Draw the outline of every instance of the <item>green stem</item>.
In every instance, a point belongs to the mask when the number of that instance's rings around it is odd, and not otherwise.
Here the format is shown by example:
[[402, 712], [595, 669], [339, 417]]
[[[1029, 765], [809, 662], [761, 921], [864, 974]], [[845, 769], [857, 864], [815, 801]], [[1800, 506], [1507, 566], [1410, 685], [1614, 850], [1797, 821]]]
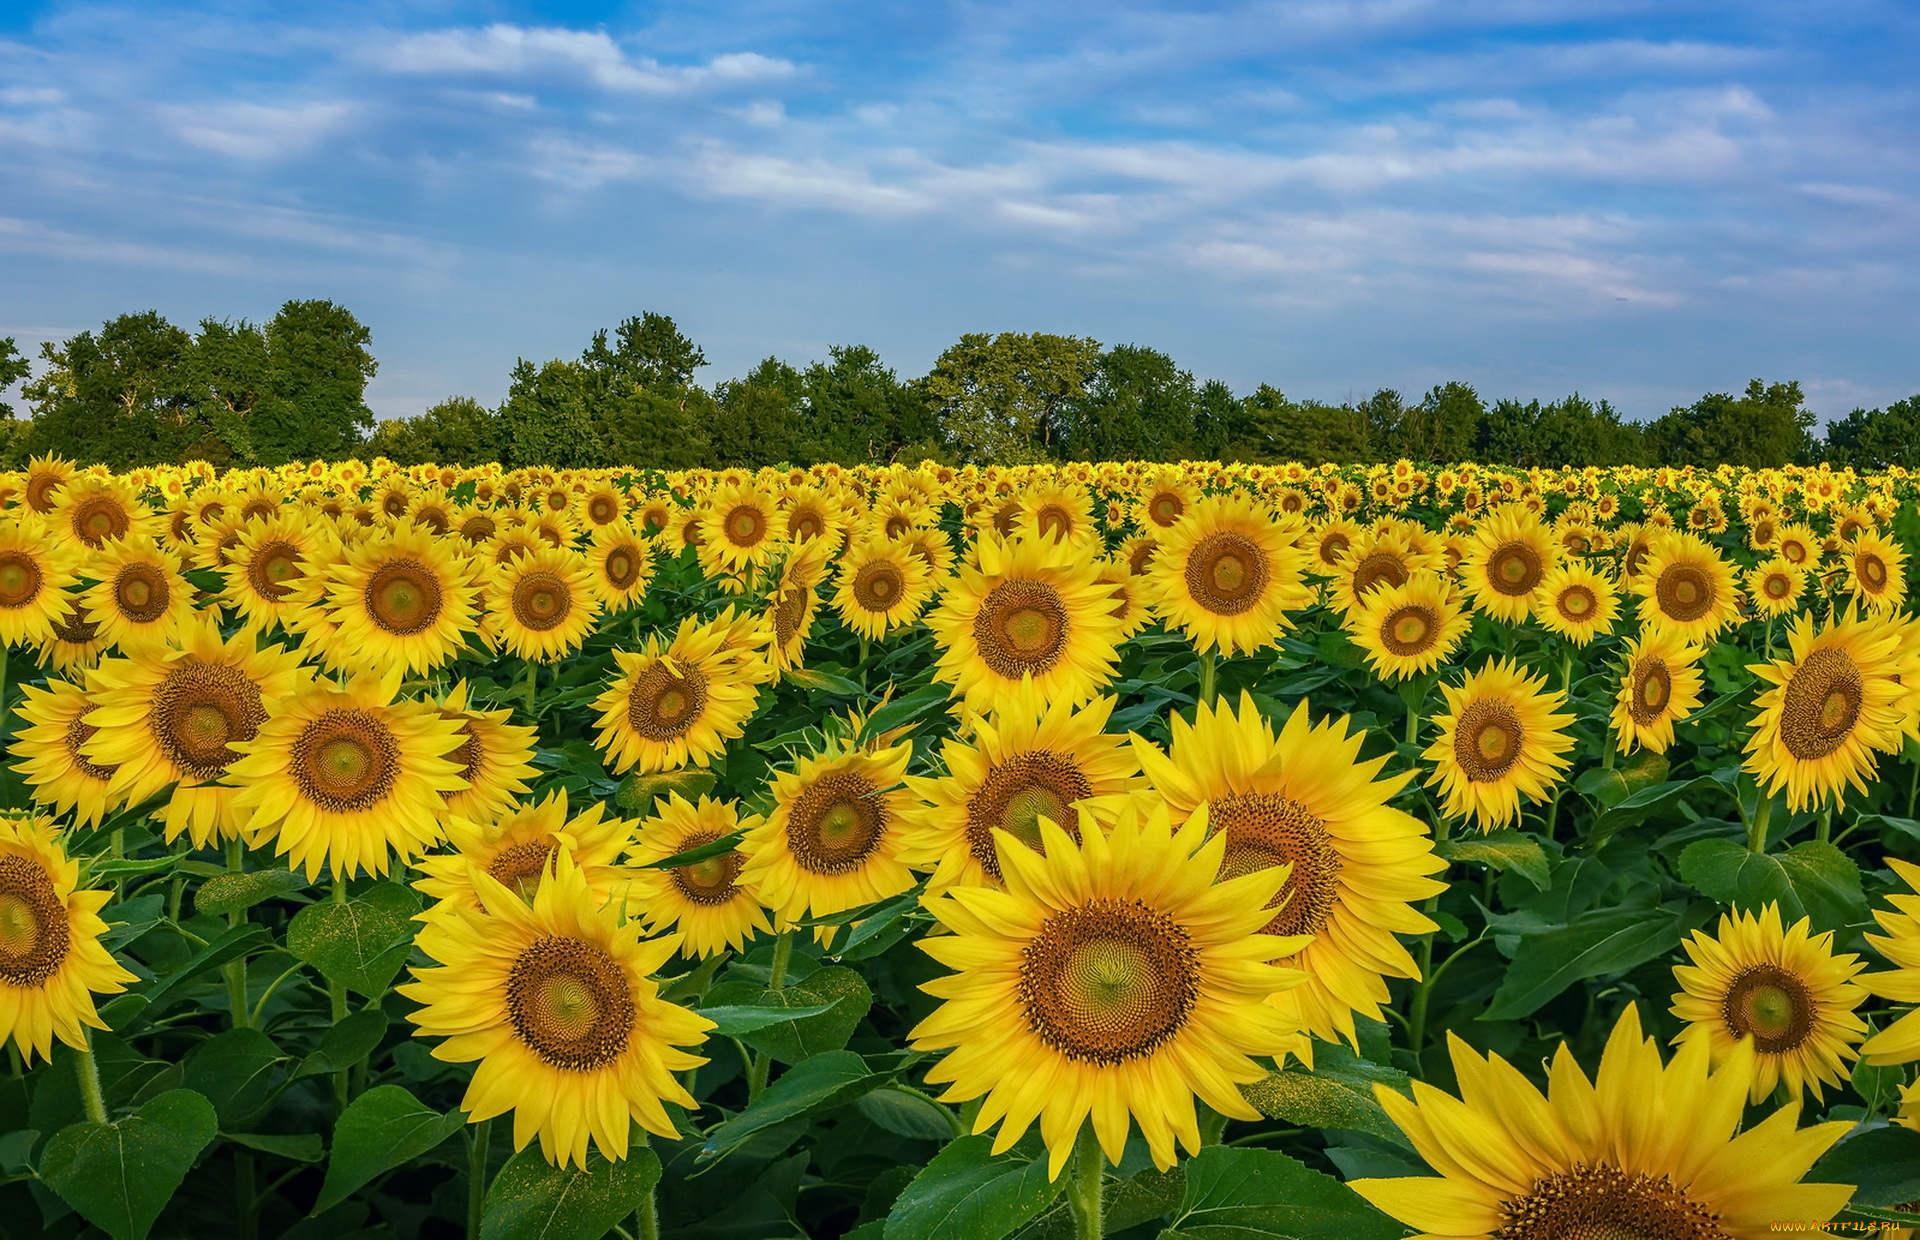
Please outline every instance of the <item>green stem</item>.
[[1217, 692], [1216, 688], [1217, 656], [1214, 650], [1209, 649], [1199, 655], [1198, 670], [1198, 697], [1200, 703], [1211, 708], [1216, 702]]
[[104, 1100], [97, 1063], [90, 1047], [90, 1036], [83, 1032], [83, 1039], [87, 1044], [87, 1048], [76, 1051], [76, 1072], [86, 1115], [91, 1122], [104, 1125], [109, 1122]]
[[[249, 1012], [247, 1000], [247, 964], [243, 955], [228, 963], [225, 967], [232, 1023], [235, 1028], [248, 1026]], [[226, 841], [226, 860], [229, 873], [239, 875], [245, 871], [245, 847], [237, 836]], [[246, 909], [229, 912], [228, 919], [230, 927], [238, 927], [247, 919]]]
[[1616, 763], [1618, 747], [1618, 736], [1610, 721], [1605, 734], [1603, 750], [1603, 769], [1610, 770], [1614, 769]]
[[255, 1163], [250, 1153], [236, 1149], [235, 1158], [235, 1202], [239, 1240], [258, 1240], [258, 1214], [260, 1199], [256, 1189]]
[[1409, 703], [1407, 707], [1405, 734], [1405, 742], [1411, 746], [1417, 746], [1420, 716], [1419, 709], [1415, 704]]
[[[793, 930], [784, 927], [776, 936], [768, 989], [776, 992], [783, 988], [791, 955]], [[749, 1068], [748, 1085], [750, 1102], [758, 1097], [767, 1084], [771, 1064], [770, 1057], [765, 1051], [756, 1053]]]
[[1832, 804], [1828, 804], [1822, 811], [1816, 830], [1816, 839], [1822, 843], [1830, 843], [1833, 811]]
[[1916, 809], [1920, 807], [1920, 754], [1916, 754], [1915, 759], [1911, 764], [1912, 768], [1910, 779], [1907, 817], [1911, 820], [1915, 815]]
[[1103, 1155], [1090, 1120], [1082, 1126], [1074, 1155], [1074, 1178], [1069, 1190], [1069, 1201], [1076, 1224], [1076, 1240], [1103, 1240], [1103, 1198], [1104, 1164]]
[[636, 1240], [658, 1240], [660, 1232], [657, 1205], [656, 1190], [650, 1187], [644, 1195], [634, 1215]]
[[1754, 854], [1763, 854], [1766, 848], [1768, 827], [1772, 803], [1771, 797], [1763, 792], [1755, 814], [1749, 825], [1749, 851]]
[[[329, 979], [328, 988], [331, 1022], [336, 1026], [347, 1016], [347, 1001], [344, 983]], [[348, 1069], [343, 1068], [331, 1074], [331, 1086], [336, 1109], [336, 1116], [343, 1114], [350, 1102]], [[347, 903], [346, 880], [336, 874], [332, 884], [331, 899], [337, 905], [343, 905]]]
[[1563, 696], [1567, 698], [1570, 709], [1572, 693], [1572, 673], [1574, 657], [1573, 647], [1569, 644], [1563, 653], [1561, 670], [1562, 674], [1561, 679]]
[[1765, 636], [1765, 652], [1768, 659], [1772, 659], [1774, 644], [1774, 618], [1770, 616], [1766, 619]]
[[529, 724], [537, 722], [537, 663], [528, 659], [525, 683], [525, 708]]
[[474, 1125], [469, 1148], [469, 1166], [467, 1233], [469, 1240], [478, 1240], [481, 1234], [484, 1211], [490, 1150], [491, 1120], [483, 1120]]
[[[1407, 1020], [1409, 1046], [1416, 1063], [1422, 1050], [1434, 977], [1433, 958], [1434, 942], [1438, 929], [1424, 935], [1420, 947], [1419, 978], [1415, 985], [1413, 1000]], [[1446, 840], [1449, 821], [1442, 816], [1434, 821], [1433, 835], [1436, 846]], [[1438, 909], [1440, 895], [1436, 894], [1427, 899], [1422, 907], [1429, 916]]]

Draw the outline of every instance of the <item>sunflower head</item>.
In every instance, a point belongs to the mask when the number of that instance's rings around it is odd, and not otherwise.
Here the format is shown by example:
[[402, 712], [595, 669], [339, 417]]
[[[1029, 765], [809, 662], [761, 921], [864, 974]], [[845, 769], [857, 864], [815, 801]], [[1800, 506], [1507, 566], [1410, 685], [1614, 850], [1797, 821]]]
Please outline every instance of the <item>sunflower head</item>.
[[736, 849], [663, 869], [657, 863], [706, 847], [741, 832], [752, 832], [763, 823], [759, 815], [739, 816], [736, 804], [702, 797], [692, 802], [673, 792], [655, 803], [653, 815], [640, 824], [637, 839], [627, 858], [631, 906], [639, 909], [652, 934], [671, 930], [680, 937], [682, 955], [699, 958], [743, 949], [749, 939], [772, 929], [752, 883], [741, 875], [746, 857]]
[[1798, 809], [1831, 794], [1840, 799], [1849, 784], [1865, 794], [1867, 777], [1876, 769], [1875, 751], [1898, 752], [1903, 742], [1900, 702], [1904, 690], [1895, 672], [1899, 630], [1865, 616], [1838, 617], [1816, 631], [1811, 617], [1803, 614], [1789, 632], [1789, 658], [1750, 666], [1769, 687], [1759, 695], [1744, 767], [1762, 781], [1770, 796], [1785, 789], [1790, 807]]
[[1627, 641], [1627, 663], [1615, 700], [1612, 723], [1620, 753], [1630, 753], [1638, 745], [1663, 754], [1674, 740], [1674, 726], [1699, 706], [1704, 680], [1698, 666], [1704, 651], [1670, 630], [1656, 626]]
[[1427, 782], [1443, 791], [1445, 812], [1452, 817], [1471, 817], [1487, 829], [1507, 825], [1519, 815], [1522, 798], [1543, 802], [1567, 769], [1574, 739], [1564, 730], [1574, 722], [1572, 714], [1562, 713], [1564, 694], [1546, 688], [1544, 678], [1529, 675], [1505, 659], [1491, 662], [1467, 676], [1459, 687], [1441, 686], [1450, 712], [1438, 718], [1441, 735], [1423, 754], [1435, 766]]
[[1150, 599], [1167, 624], [1183, 629], [1199, 651], [1250, 652], [1276, 643], [1290, 622], [1286, 612], [1306, 606], [1312, 597], [1303, 583], [1304, 557], [1295, 544], [1295, 530], [1280, 524], [1243, 492], [1201, 499], [1181, 522], [1162, 536], [1148, 574]]
[[1399, 681], [1431, 671], [1454, 652], [1472, 624], [1469, 616], [1457, 600], [1454, 588], [1435, 572], [1421, 572], [1401, 584], [1382, 586], [1367, 594], [1346, 617], [1345, 629], [1379, 675]]

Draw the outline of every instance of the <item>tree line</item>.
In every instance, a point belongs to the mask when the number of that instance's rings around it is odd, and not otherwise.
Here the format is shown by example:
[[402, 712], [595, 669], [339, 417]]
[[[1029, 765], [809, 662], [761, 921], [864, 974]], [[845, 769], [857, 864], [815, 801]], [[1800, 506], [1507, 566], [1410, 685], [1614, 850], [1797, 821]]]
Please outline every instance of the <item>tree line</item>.
[[517, 360], [499, 406], [453, 395], [412, 418], [376, 421], [364, 393], [377, 368], [369, 331], [345, 308], [324, 300], [290, 301], [266, 324], [207, 319], [190, 332], [151, 312], [124, 315], [42, 350], [36, 369], [9, 338], [0, 341], [0, 392], [21, 381], [27, 419], [0, 402], [0, 462], [13, 468], [43, 453], [122, 468], [199, 458], [223, 466], [381, 455], [401, 464], [680, 468], [934, 460], [1004, 464], [1108, 459], [1342, 462], [1469, 460], [1503, 465], [1733, 464], [1760, 467], [1823, 461], [1863, 468], [1920, 467], [1920, 395], [1834, 420], [1819, 431], [1798, 382], [1750, 382], [1742, 393], [1712, 393], [1646, 421], [1627, 418], [1605, 400], [1486, 400], [1472, 385], [1449, 381], [1412, 400], [1389, 388], [1341, 404], [1291, 397], [1267, 383], [1242, 396], [1219, 380], [1199, 381], [1162, 351], [1048, 333], [968, 333], [943, 352], [926, 375], [903, 379], [866, 345], [838, 345], [803, 369], [771, 356], [743, 376], [704, 387], [695, 378], [706, 356], [669, 316], [649, 312], [594, 334], [576, 359]]

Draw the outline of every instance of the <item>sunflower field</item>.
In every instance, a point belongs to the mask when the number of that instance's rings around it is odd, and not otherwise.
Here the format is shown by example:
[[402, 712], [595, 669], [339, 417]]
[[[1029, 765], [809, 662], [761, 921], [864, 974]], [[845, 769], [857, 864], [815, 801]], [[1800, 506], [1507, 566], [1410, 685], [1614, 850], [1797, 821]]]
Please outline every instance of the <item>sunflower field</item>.
[[350, 461], [220, 473], [201, 464], [118, 473], [40, 459], [0, 484], [0, 1039], [0, 1236], [950, 1240], [1397, 1240], [1411, 1234], [1508, 1240], [1700, 1240], [1920, 1225], [1920, 759], [1920, 620], [1909, 605], [1920, 488], [1901, 471], [1107, 464], [656, 473], [433, 468]]

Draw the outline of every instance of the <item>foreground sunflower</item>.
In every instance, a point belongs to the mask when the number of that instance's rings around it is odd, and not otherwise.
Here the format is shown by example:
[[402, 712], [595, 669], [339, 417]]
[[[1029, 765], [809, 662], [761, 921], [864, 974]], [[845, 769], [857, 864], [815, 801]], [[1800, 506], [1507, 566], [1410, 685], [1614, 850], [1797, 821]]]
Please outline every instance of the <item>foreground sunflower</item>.
[[1219, 882], [1228, 839], [1208, 834], [1204, 812], [1175, 830], [1162, 807], [1144, 820], [1129, 807], [1108, 833], [1084, 819], [1076, 838], [1050, 820], [1041, 823], [1043, 852], [1002, 832], [997, 839], [1005, 888], [956, 887], [926, 905], [950, 934], [921, 939], [920, 949], [956, 972], [921, 986], [944, 1003], [908, 1035], [915, 1050], [949, 1052], [926, 1079], [947, 1086], [943, 1101], [983, 1100], [972, 1126], [977, 1135], [999, 1124], [993, 1152], [1009, 1149], [1037, 1119], [1049, 1153], [1049, 1175], [1057, 1179], [1088, 1120], [1109, 1163], [1119, 1163], [1133, 1120], [1158, 1168], [1174, 1165], [1176, 1141], [1192, 1154], [1201, 1146], [1194, 1099], [1231, 1118], [1259, 1118], [1234, 1086], [1263, 1078], [1267, 1070], [1253, 1058], [1280, 1053], [1296, 1031], [1269, 1000], [1305, 977], [1271, 962], [1296, 952], [1305, 941], [1261, 934], [1287, 871], [1273, 866]]
[[418, 891], [445, 906], [450, 902], [475, 911], [486, 911], [471, 875], [480, 870], [527, 902], [553, 873], [560, 853], [567, 852], [591, 894], [594, 909], [624, 896], [628, 877], [618, 861], [632, 839], [632, 823], [606, 815], [605, 806], [597, 800], [570, 818], [567, 792], [559, 790], [492, 821], [479, 822], [457, 817], [447, 821], [447, 838], [454, 851], [424, 857], [416, 864], [422, 875], [413, 882]]
[[51, 528], [38, 518], [10, 516], [0, 523], [0, 646], [46, 645], [54, 640], [56, 629], [70, 615], [81, 616], [68, 590], [79, 583], [78, 570], [81, 558], [70, 546], [54, 537]]
[[1450, 713], [1436, 718], [1441, 735], [1422, 755], [1435, 766], [1426, 783], [1442, 790], [1447, 817], [1471, 817], [1484, 829], [1506, 826], [1519, 816], [1522, 798], [1544, 802], [1569, 765], [1574, 739], [1564, 730], [1574, 722], [1574, 715], [1563, 712], [1565, 694], [1547, 688], [1543, 678], [1528, 675], [1510, 660], [1500, 659], [1470, 673], [1459, 687], [1441, 686]]
[[93, 994], [118, 994], [137, 977], [121, 966], [99, 939], [108, 928], [98, 913], [114, 897], [110, 890], [78, 890], [79, 862], [66, 857], [51, 819], [9, 813], [0, 817], [0, 1042], [11, 1037], [28, 1067], [37, 1055], [50, 1060], [54, 1037], [80, 1051], [88, 1048], [86, 1027], [109, 1028], [96, 1012]]
[[699, 1105], [674, 1076], [707, 1062], [679, 1048], [700, 1045], [713, 1022], [662, 999], [651, 975], [670, 958], [678, 945], [673, 935], [644, 941], [639, 922], [624, 922], [617, 908], [599, 905], [570, 856], [563, 852], [529, 904], [481, 870], [472, 879], [488, 913], [454, 905], [450, 916], [427, 924], [418, 934], [418, 947], [440, 967], [413, 967], [414, 981], [395, 989], [423, 1007], [411, 1016], [417, 1035], [444, 1038], [431, 1054], [448, 1063], [479, 1061], [461, 1105], [475, 1124], [513, 1110], [516, 1150], [538, 1137], [543, 1155], [558, 1166], [585, 1165], [590, 1142], [609, 1161], [627, 1157], [632, 1123], [669, 1140], [679, 1135], [662, 1102], [695, 1109]]
[[343, 558], [330, 566], [326, 600], [328, 626], [320, 649], [330, 668], [383, 673], [391, 666], [418, 673], [436, 668], [454, 656], [477, 626], [477, 595], [468, 566], [450, 549], [454, 544], [435, 535], [429, 528], [402, 521], [384, 534], [345, 548]]
[[740, 736], [757, 700], [757, 688], [748, 671], [738, 666], [731, 644], [733, 626], [718, 620], [705, 626], [689, 615], [664, 649], [655, 635], [641, 653], [612, 652], [621, 673], [592, 705], [599, 711], [597, 743], [616, 775], [635, 768], [641, 775], [690, 765], [704, 767], [725, 750], [727, 741]]
[[737, 850], [661, 870], [656, 863], [705, 846], [741, 830], [752, 832], [762, 821], [756, 814], [740, 819], [736, 804], [703, 797], [692, 803], [673, 791], [667, 797], [654, 802], [654, 813], [640, 824], [635, 845], [627, 857], [630, 905], [639, 909], [651, 935], [671, 931], [678, 935], [683, 956], [705, 958], [727, 951], [742, 951], [750, 937], [773, 931], [753, 885], [742, 878], [745, 856]]
[[1704, 651], [1672, 630], [1657, 626], [1626, 642], [1627, 662], [1616, 697], [1611, 719], [1618, 753], [1627, 754], [1640, 745], [1656, 753], [1665, 753], [1674, 740], [1674, 726], [1698, 708], [1704, 679], [1698, 667]]
[[[1312, 937], [1289, 963], [1308, 974], [1307, 984], [1275, 996], [1273, 1003], [1299, 1028], [1330, 1042], [1342, 1037], [1357, 1048], [1356, 1015], [1384, 1021], [1381, 1006], [1390, 1000], [1385, 977], [1419, 979], [1420, 968], [1394, 935], [1431, 933], [1437, 926], [1411, 905], [1446, 890], [1432, 875], [1446, 870], [1422, 824], [1387, 804], [1412, 775], [1380, 776], [1386, 757], [1361, 761], [1362, 734], [1345, 717], [1314, 724], [1303, 701], [1277, 733], [1243, 692], [1237, 711], [1199, 705], [1192, 724], [1175, 714], [1167, 754], [1136, 736], [1133, 746], [1148, 777], [1176, 825], [1203, 811], [1210, 830], [1227, 841], [1219, 876], [1224, 880], [1272, 866], [1285, 868], [1286, 880], [1269, 906], [1265, 935]], [[1302, 1038], [1289, 1049], [1311, 1067], [1312, 1046]]]
[[1758, 1103], [1782, 1083], [1795, 1101], [1807, 1090], [1820, 1099], [1823, 1085], [1837, 1085], [1846, 1080], [1867, 1026], [1853, 1011], [1868, 993], [1850, 981], [1864, 966], [1855, 954], [1833, 954], [1833, 933], [1812, 934], [1808, 917], [1785, 929], [1777, 902], [1769, 902], [1758, 916], [1740, 911], [1723, 915], [1715, 937], [1697, 929], [1685, 944], [1692, 966], [1676, 966], [1674, 974], [1683, 991], [1673, 996], [1673, 1016], [1689, 1023], [1674, 1042], [1705, 1041], [1715, 1066], [1724, 1062], [1736, 1043], [1751, 1040], [1756, 1055], [1750, 1101]]
[[591, 632], [600, 606], [585, 557], [571, 550], [550, 548], [496, 565], [488, 581], [487, 598], [491, 607], [482, 625], [484, 633], [520, 660], [549, 662], [578, 650], [585, 637]]
[[1577, 1237], [1757, 1240], [1789, 1231], [1811, 1236], [1846, 1205], [1852, 1186], [1798, 1182], [1851, 1125], [1843, 1120], [1796, 1130], [1798, 1106], [1791, 1104], [1744, 1132], [1739, 1131], [1754, 1072], [1751, 1042], [1745, 1041], [1714, 1071], [1704, 1042], [1684, 1046], [1664, 1065], [1656, 1044], [1642, 1034], [1637, 1009], [1629, 1004], [1613, 1029], [1595, 1079], [1585, 1075], [1564, 1041], [1553, 1057], [1546, 1096], [1497, 1053], [1483, 1058], [1452, 1033], [1447, 1036], [1461, 1098], [1415, 1080], [1412, 1100], [1382, 1085], [1374, 1090], [1382, 1106], [1439, 1176], [1351, 1179], [1349, 1186], [1386, 1214], [1427, 1235], [1492, 1240], [1566, 1240]]
[[913, 885], [913, 876], [901, 855], [907, 838], [901, 818], [906, 795], [899, 785], [912, 752], [910, 743], [903, 743], [875, 752], [832, 745], [823, 753], [799, 759], [793, 772], [776, 772], [772, 780], [773, 808], [765, 820], [746, 836], [739, 849], [748, 858], [738, 877], [753, 886], [763, 904], [786, 922], [827, 915], [892, 898]]
[[528, 792], [528, 782], [538, 774], [533, 764], [535, 727], [511, 724], [511, 709], [481, 710], [469, 703], [469, 684], [463, 680], [435, 704], [441, 715], [455, 724], [461, 743], [446, 756], [455, 764], [464, 787], [443, 794], [447, 815], [487, 823], [511, 810], [517, 795]]
[[232, 550], [222, 597], [253, 630], [271, 630], [277, 623], [293, 627], [290, 614], [318, 596], [313, 578], [324, 573], [326, 565], [341, 555], [338, 543], [325, 526], [290, 514], [248, 524], [240, 530], [238, 545]]
[[1548, 571], [1537, 588], [1532, 603], [1533, 615], [1543, 627], [1578, 646], [1587, 646], [1597, 637], [1611, 633], [1620, 609], [1616, 590], [1611, 580], [1586, 562], [1565, 562]]
[[1897, 629], [1870, 618], [1842, 617], [1816, 631], [1811, 616], [1802, 615], [1789, 632], [1789, 658], [1749, 666], [1769, 687], [1759, 695], [1743, 768], [1761, 780], [1770, 796], [1785, 790], [1792, 810], [1817, 803], [1830, 793], [1841, 799], [1849, 783], [1864, 794], [1877, 765], [1875, 749], [1896, 754], [1902, 747], [1900, 700], [1902, 688], [1894, 673], [1899, 634]]
[[1177, 525], [1162, 535], [1147, 573], [1149, 600], [1168, 626], [1182, 629], [1198, 651], [1249, 652], [1276, 644], [1289, 624], [1288, 611], [1308, 606], [1313, 595], [1303, 582], [1305, 558], [1295, 544], [1295, 531], [1278, 522], [1244, 493], [1202, 498]]
[[1431, 671], [1452, 655], [1471, 627], [1471, 618], [1457, 600], [1453, 586], [1436, 573], [1421, 572], [1399, 585], [1383, 585], [1367, 594], [1358, 606], [1347, 613], [1344, 625], [1350, 637], [1361, 648], [1377, 675], [1399, 681]]
[[1498, 620], [1518, 624], [1530, 615], [1536, 590], [1559, 558], [1559, 546], [1552, 533], [1535, 515], [1518, 505], [1508, 505], [1487, 514], [1474, 529], [1473, 540], [1459, 570], [1477, 609]]
[[[1872, 948], [1893, 965], [1891, 970], [1861, 974], [1855, 979], [1860, 988], [1875, 996], [1904, 1004], [1920, 1004], [1920, 866], [1889, 855], [1883, 861], [1906, 885], [1908, 892], [1896, 892], [1887, 896], [1890, 908], [1874, 910], [1873, 917], [1885, 934], [1870, 934], [1865, 937]], [[1879, 1066], [1899, 1065], [1920, 1059], [1920, 1006], [1901, 1015], [1866, 1041], [1861, 1050], [1869, 1064]]]
[[81, 596], [89, 618], [98, 626], [99, 634], [128, 655], [162, 652], [193, 615], [193, 589], [182, 574], [174, 556], [142, 533], [116, 540], [89, 556], [81, 571], [96, 580]]
[[110, 789], [115, 767], [94, 762], [82, 749], [98, 730], [89, 718], [96, 705], [84, 689], [63, 680], [49, 679], [44, 688], [28, 684], [21, 686], [22, 700], [16, 709], [25, 726], [17, 729], [10, 746], [16, 768], [29, 786], [34, 801], [58, 814], [72, 810], [76, 826], [96, 826], [119, 801]]

